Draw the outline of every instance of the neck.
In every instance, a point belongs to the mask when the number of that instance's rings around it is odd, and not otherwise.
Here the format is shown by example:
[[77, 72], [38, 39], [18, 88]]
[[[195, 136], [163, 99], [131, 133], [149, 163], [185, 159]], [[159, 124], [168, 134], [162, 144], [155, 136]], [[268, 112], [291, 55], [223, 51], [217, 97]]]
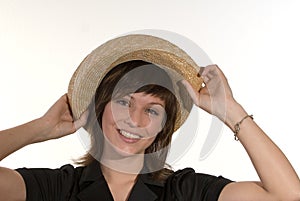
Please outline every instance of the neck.
[[144, 165], [144, 154], [137, 154], [130, 156], [121, 156], [115, 157], [117, 156], [111, 156], [111, 154], [106, 154], [104, 150], [102, 157], [101, 158], [101, 164], [106, 167], [113, 171], [125, 174], [134, 174], [136, 175], [140, 173]]
[[111, 170], [115, 172], [117, 172], [125, 174], [132, 174], [136, 175], [140, 173], [144, 165], [144, 159], [145, 155], [143, 154], [130, 154], [123, 152], [105, 144], [104, 143], [104, 147], [100, 162], [101, 162], [102, 166], [105, 166]]
[[105, 165], [101, 164], [101, 169], [104, 176], [106, 180], [109, 184], [113, 184], [115, 183], [122, 184], [135, 183], [136, 179], [138, 175], [138, 174], [127, 173], [125, 172], [121, 172], [117, 170], [111, 168]]

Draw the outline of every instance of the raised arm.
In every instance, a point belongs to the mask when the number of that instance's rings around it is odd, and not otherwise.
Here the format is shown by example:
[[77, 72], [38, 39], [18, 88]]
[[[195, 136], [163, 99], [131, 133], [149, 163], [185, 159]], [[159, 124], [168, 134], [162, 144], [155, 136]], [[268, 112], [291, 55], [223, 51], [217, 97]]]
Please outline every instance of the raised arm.
[[234, 182], [227, 185], [223, 190], [219, 198], [220, 201], [239, 200], [283, 200], [287, 201], [294, 200], [300, 201], [300, 181], [295, 171], [288, 160], [282, 152], [263, 131], [248, 115], [241, 105], [234, 99], [226, 78], [221, 70], [215, 65], [211, 65], [201, 69], [200, 74], [205, 82], [205, 86], [198, 92], [194, 90], [186, 81], [183, 81], [196, 105], [222, 120], [233, 132], [237, 131], [236, 124], [243, 120], [239, 127], [237, 137], [244, 147], [248, 154], [252, 162], [261, 181], [257, 182]]
[[[75, 131], [86, 123], [87, 116], [87, 112], [78, 120], [74, 122], [69, 108], [67, 96], [64, 95], [51, 107], [43, 117], [36, 119], [32, 121], [16, 127], [2, 131], [0, 131], [0, 161], [12, 153], [20, 149], [25, 146], [30, 144], [58, 138], [62, 137], [75, 132]], [[25, 185], [23, 180], [21, 176], [15, 171], [4, 167], [0, 167], [0, 201], [18, 201], [26, 199], [26, 194]]]

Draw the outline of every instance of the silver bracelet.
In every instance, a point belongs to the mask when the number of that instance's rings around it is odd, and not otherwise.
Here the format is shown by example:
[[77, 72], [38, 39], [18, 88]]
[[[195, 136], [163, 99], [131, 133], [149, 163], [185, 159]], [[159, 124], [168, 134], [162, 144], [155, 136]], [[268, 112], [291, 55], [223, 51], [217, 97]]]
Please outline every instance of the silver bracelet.
[[245, 119], [249, 117], [253, 120], [253, 115], [247, 115], [243, 118], [242, 119], [242, 120], [235, 124], [234, 127], [234, 138], [236, 141], [240, 141], [239, 140], [238, 136], [237, 136], [240, 130], [240, 126]]

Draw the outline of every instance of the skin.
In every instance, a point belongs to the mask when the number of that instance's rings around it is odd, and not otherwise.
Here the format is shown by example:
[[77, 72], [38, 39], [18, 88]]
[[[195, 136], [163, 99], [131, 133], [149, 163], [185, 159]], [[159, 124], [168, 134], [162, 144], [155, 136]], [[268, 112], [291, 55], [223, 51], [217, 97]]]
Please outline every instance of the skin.
[[[119, 99], [113, 100], [106, 105], [102, 119], [102, 129], [105, 137], [104, 148], [101, 163], [101, 168], [115, 201], [127, 199], [136, 179], [137, 175], [140, 171], [144, 163], [144, 155], [145, 151], [153, 142], [157, 134], [161, 131], [165, 116], [164, 103], [161, 99], [148, 94], [140, 93], [134, 93]], [[124, 130], [128, 132], [142, 136], [142, 139], [134, 140], [126, 138], [120, 134], [120, 130]]]
[[[258, 174], [260, 181], [254, 182], [236, 182], [228, 184], [223, 190], [219, 198], [220, 201], [241, 200], [300, 200], [300, 182], [298, 177], [292, 166], [284, 155], [280, 150], [252, 119], [246, 118], [240, 126], [241, 129], [238, 135], [240, 142], [247, 152]], [[15, 151], [27, 145], [38, 142], [59, 138], [72, 133], [85, 124], [87, 114], [85, 114], [78, 120], [74, 122], [70, 113], [66, 96], [62, 96], [50, 109], [44, 116], [28, 123], [17, 127], [2, 131], [0, 134], [0, 160], [1, 160]], [[230, 129], [234, 131], [234, 125], [247, 115], [246, 111], [243, 108], [233, 97], [232, 92], [226, 78], [221, 70], [215, 65], [210, 65], [199, 71], [206, 85], [199, 91], [195, 91], [188, 82], [183, 81], [196, 105], [223, 121]], [[26, 199], [26, 191], [24, 182], [21, 176], [13, 170], [6, 168], [0, 168], [0, 195], [1, 193], [0, 201], [21, 201]], [[121, 195], [115, 200], [126, 200], [129, 192], [135, 180], [135, 174], [126, 174], [115, 171], [109, 168], [102, 167], [103, 173], [109, 184], [114, 196]], [[134, 149], [126, 148], [126, 153], [140, 153], [144, 148]], [[124, 190], [119, 186], [116, 185], [118, 179], [120, 183], [125, 184]], [[117, 144], [117, 147], [123, 148]]]
[[[85, 125], [88, 114], [86, 111], [77, 121], [74, 121], [69, 108], [68, 102], [67, 95], [63, 95], [48, 111], [45, 115], [40, 118], [34, 120], [25, 124], [6, 130], [0, 131], [0, 161], [15, 151], [18, 150], [27, 145], [48, 140], [60, 138], [75, 132], [76, 130]], [[1, 193], [0, 201], [26, 201], [26, 189], [25, 184], [21, 176], [15, 171], [11, 169], [3, 167], [0, 167], [0, 195]]]
[[[165, 114], [164, 109], [164, 103], [161, 99], [148, 94], [140, 93], [135, 93], [119, 99], [114, 100], [108, 103], [105, 108], [102, 119], [102, 126], [103, 132], [107, 140], [116, 149], [121, 152], [124, 152], [128, 154], [143, 154], [147, 148], [151, 145], [154, 140], [156, 136], [162, 129], [162, 123], [164, 119]], [[124, 138], [123, 136], [119, 134], [119, 130], [120, 130], [139, 135], [143, 138], [136, 140], [132, 140]]]
[[[240, 130], [238, 136], [241, 143], [247, 152], [261, 181], [255, 182], [235, 182], [228, 185], [223, 189], [219, 198], [220, 201], [239, 200], [292, 200], [300, 200], [300, 181], [295, 171], [283, 153], [251, 118], [246, 118], [240, 126]], [[234, 125], [247, 115], [247, 113], [244, 109], [234, 98], [226, 77], [217, 65], [210, 65], [200, 70], [200, 73], [206, 85], [206, 86], [199, 91], [195, 91], [188, 82], [184, 81], [183, 82], [190, 94], [196, 105], [213, 115], [217, 116], [221, 120], [234, 132]]]

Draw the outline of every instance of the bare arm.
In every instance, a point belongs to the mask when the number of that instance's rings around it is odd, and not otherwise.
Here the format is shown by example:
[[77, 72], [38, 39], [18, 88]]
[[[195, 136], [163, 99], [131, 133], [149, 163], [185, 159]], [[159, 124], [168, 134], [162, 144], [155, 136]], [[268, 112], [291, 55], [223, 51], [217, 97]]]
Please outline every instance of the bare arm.
[[[64, 95], [53, 105], [43, 117], [37, 119], [19, 126], [9, 129], [0, 132], [0, 161], [12, 153], [20, 149], [25, 146], [30, 144], [58, 138], [62, 137], [75, 132], [75, 131], [86, 123], [87, 113], [86, 113], [78, 120], [74, 122], [69, 109], [67, 97], [68, 96]], [[21, 176], [16, 171], [6, 168], [0, 167], [0, 201], [15, 201], [26, 200], [26, 193], [25, 184]]]
[[[225, 188], [220, 197], [220, 200], [232, 200], [233, 196], [243, 198], [243, 200], [249, 199], [256, 200], [300, 200], [300, 181], [295, 171], [286, 157], [282, 152], [263, 131], [251, 118], [246, 118], [240, 126], [240, 131], [238, 134], [239, 139], [247, 152], [252, 162], [261, 181], [260, 183], [247, 182], [230, 184]], [[235, 103], [230, 103], [232, 106], [231, 112], [228, 112], [228, 118], [227, 125], [234, 131], [233, 125], [247, 115], [241, 106]]]
[[[281, 151], [263, 131], [251, 118], [246, 118], [240, 126], [238, 137], [248, 154], [252, 162], [261, 181], [257, 182], [235, 182], [227, 185], [223, 190], [219, 198], [220, 201], [239, 200], [300, 200], [300, 181], [295, 171], [286, 157]], [[246, 112], [234, 99], [226, 78], [220, 69], [216, 65], [212, 65], [205, 68], [201, 74], [201, 75], [207, 85], [198, 92], [194, 91], [190, 85], [185, 81], [183, 82], [186, 86], [192, 97], [196, 105], [197, 105], [211, 114], [216, 116], [220, 119], [234, 132], [234, 125], [246, 116]]]

